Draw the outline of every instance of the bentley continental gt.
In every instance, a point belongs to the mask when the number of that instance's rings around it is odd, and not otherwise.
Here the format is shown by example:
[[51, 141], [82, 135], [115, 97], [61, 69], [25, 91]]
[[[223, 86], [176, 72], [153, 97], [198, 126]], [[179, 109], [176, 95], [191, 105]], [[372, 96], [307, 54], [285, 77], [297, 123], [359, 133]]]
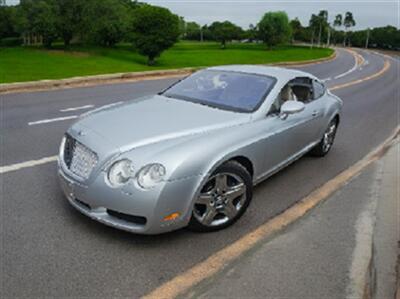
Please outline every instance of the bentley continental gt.
[[321, 157], [326, 155], [332, 147], [340, 119], [342, 101], [330, 92], [319, 79], [308, 73], [275, 67], [237, 65], [213, 67], [196, 72], [157, 94], [122, 103], [100, 107], [83, 115], [66, 132], [61, 143], [58, 162], [58, 172], [62, 189], [70, 204], [82, 213], [101, 223], [120, 229], [141, 234], [158, 234], [178, 229], [186, 226], [195, 231], [215, 231], [233, 224], [244, 214], [252, 198], [252, 187], [307, 153]]

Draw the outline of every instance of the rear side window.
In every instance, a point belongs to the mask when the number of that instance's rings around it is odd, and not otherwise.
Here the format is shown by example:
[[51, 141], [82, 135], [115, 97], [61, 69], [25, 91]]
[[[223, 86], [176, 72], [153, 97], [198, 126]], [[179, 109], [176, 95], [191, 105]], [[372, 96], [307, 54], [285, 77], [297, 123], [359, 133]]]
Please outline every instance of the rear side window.
[[323, 96], [325, 92], [325, 87], [321, 82], [314, 80], [314, 93], [315, 99], [317, 99]]

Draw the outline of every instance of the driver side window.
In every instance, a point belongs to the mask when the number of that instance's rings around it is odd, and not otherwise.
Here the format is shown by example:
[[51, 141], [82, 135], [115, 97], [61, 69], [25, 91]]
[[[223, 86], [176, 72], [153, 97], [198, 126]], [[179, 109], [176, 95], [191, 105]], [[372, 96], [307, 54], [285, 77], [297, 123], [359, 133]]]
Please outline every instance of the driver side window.
[[273, 103], [268, 114], [269, 115], [275, 115], [280, 113], [280, 109], [284, 102], [291, 100], [300, 101], [306, 104], [314, 100], [314, 93], [313, 82], [311, 78], [305, 77], [298, 77], [288, 82], [285, 86], [281, 91]]
[[285, 87], [283, 87], [279, 94], [273, 103], [268, 114], [270, 115], [279, 114], [281, 106], [287, 101], [297, 100], [296, 96], [293, 91], [291, 85], [290, 81]]
[[313, 83], [311, 79], [306, 77], [300, 77], [302, 78], [297, 78], [291, 81], [291, 85], [292, 89], [298, 100], [306, 104], [314, 100], [314, 94]]

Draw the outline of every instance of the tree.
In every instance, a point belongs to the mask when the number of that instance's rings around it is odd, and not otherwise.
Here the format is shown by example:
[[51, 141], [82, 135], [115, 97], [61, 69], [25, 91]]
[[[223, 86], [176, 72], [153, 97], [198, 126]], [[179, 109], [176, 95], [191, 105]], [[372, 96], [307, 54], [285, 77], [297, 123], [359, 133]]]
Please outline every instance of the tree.
[[321, 44], [321, 39], [323, 30], [325, 31], [328, 26], [329, 28], [328, 19], [328, 11], [324, 10], [321, 10], [318, 15], [318, 23], [319, 28], [318, 43], [319, 47]]
[[394, 48], [398, 50], [400, 49], [400, 30], [393, 26], [384, 26], [386, 27], [381, 27], [372, 29], [370, 33], [370, 44], [372, 44], [376, 47], [383, 48], [392, 49]]
[[369, 40], [368, 45], [372, 47], [378, 48], [391, 49], [395, 49], [400, 50], [400, 30], [393, 26], [386, 26], [384, 27], [380, 27], [371, 29], [363, 30], [352, 32], [351, 39], [352, 46], [361, 47], [365, 47], [367, 43], [366, 44], [366, 40], [369, 34]]
[[301, 23], [298, 18], [296, 18], [292, 20], [291, 19], [290, 23], [292, 34], [293, 41], [296, 40], [301, 40], [302, 38], [303, 28]]
[[190, 40], [200, 40], [201, 38], [201, 29], [200, 25], [195, 22], [187, 22], [186, 25], [186, 34], [185, 39]]
[[319, 24], [320, 20], [318, 16], [314, 14], [312, 14], [309, 23], [309, 27], [311, 31], [311, 47], [313, 47], [314, 43], [315, 35], [315, 31], [319, 28]]
[[246, 38], [250, 41], [248, 42], [252, 42], [257, 39], [257, 27], [252, 24], [250, 24], [248, 29], [246, 30], [245, 34]]
[[209, 28], [213, 37], [215, 40], [220, 42], [221, 44], [221, 48], [224, 49], [226, 48], [226, 42], [228, 42], [234, 39], [239, 39], [240, 36], [242, 32], [242, 29], [234, 24], [228, 21], [223, 21], [225, 22], [215, 22], [211, 24]]
[[17, 27], [16, 26], [17, 22], [16, 17], [16, 8], [14, 7], [9, 7], [0, 5], [0, 39], [8, 37], [18, 37]]
[[159, 57], [163, 51], [171, 47], [178, 39], [180, 33], [179, 30], [179, 17], [176, 15], [171, 13], [168, 9], [164, 8], [147, 5], [141, 5], [135, 12], [135, 16], [133, 21], [134, 43], [139, 53], [148, 57], [148, 64], [153, 66], [155, 62], [155, 58]]
[[287, 14], [281, 11], [271, 12], [266, 13], [258, 24], [259, 34], [260, 39], [270, 48], [279, 44], [284, 43], [289, 41], [291, 36], [291, 28], [289, 24], [289, 20]]
[[113, 46], [124, 38], [127, 34], [131, 20], [129, 15], [130, 9], [124, 2], [117, 0], [86, 0], [83, 12], [83, 34], [86, 40], [93, 43], [104, 46]]
[[187, 24], [183, 17], [180, 16], [179, 19], [179, 29], [181, 38], [185, 38], [186, 36], [186, 32], [187, 34], [186, 28]]
[[333, 31], [334, 39], [334, 44], [336, 44], [336, 42], [338, 34], [336, 30], [336, 28], [340, 28], [342, 26], [343, 22], [343, 18], [341, 14], [337, 14], [335, 17], [334, 21], [333, 22], [334, 33]]
[[50, 48], [53, 42], [57, 37], [57, 32], [56, 28], [57, 24], [57, 15], [55, 2], [52, 0], [21, 0], [21, 13], [24, 20], [20, 23], [20, 30], [42, 36], [44, 47]]
[[201, 27], [201, 41], [206, 40], [213, 40], [213, 36], [209, 26], [205, 25]]
[[344, 46], [346, 46], [346, 41], [348, 34], [348, 32], [349, 28], [353, 27], [357, 24], [356, 23], [354, 19], [353, 14], [350, 12], [346, 12], [345, 15], [343, 22], [343, 24], [345, 28], [345, 33]]
[[314, 44], [315, 34], [317, 31], [318, 33], [318, 43], [319, 47], [321, 45], [321, 41], [323, 37], [327, 32], [328, 34], [328, 38], [329, 40], [330, 30], [329, 32], [330, 26], [328, 22], [328, 13], [326, 10], [322, 10], [317, 14], [319, 15], [312, 14], [309, 23], [310, 28], [312, 33], [311, 40], [312, 45]]
[[343, 18], [341, 14], [337, 14], [335, 17], [333, 24], [334, 27], [336, 28], [336, 27], [340, 28], [342, 25], [342, 20]]
[[58, 21], [57, 22], [57, 27], [58, 35], [63, 39], [65, 47], [69, 46], [71, 41], [74, 36], [81, 32], [83, 19], [83, 15], [85, 2], [78, 0], [56, 0]]

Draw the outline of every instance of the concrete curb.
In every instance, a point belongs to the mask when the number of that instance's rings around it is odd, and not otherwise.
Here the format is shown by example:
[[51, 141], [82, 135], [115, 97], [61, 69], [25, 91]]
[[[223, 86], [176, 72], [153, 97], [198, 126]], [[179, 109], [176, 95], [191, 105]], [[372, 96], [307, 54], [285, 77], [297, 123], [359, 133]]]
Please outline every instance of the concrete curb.
[[[383, 285], [379, 286], [378, 279], [379, 270], [377, 269], [379, 265], [377, 261], [377, 255], [379, 255], [377, 248], [378, 245], [375, 235], [376, 234], [377, 220], [375, 220], [371, 248], [371, 253], [369, 259], [368, 268], [366, 274], [364, 278], [364, 290], [363, 294], [362, 299], [366, 299], [383, 298], [383, 297], [378, 295], [379, 288], [382, 289]], [[400, 299], [399, 286], [400, 288], [399, 273], [399, 267], [400, 259], [399, 252], [400, 244], [397, 240], [397, 254], [396, 265], [394, 265], [395, 270], [396, 274], [396, 289], [393, 293], [393, 299]], [[380, 158], [380, 160], [385, 159], [385, 155], [389, 152], [390, 148], [398, 146], [400, 139], [399, 135], [400, 131], [398, 129], [397, 135], [391, 142], [386, 152]], [[375, 212], [375, 217], [377, 217], [378, 210], [378, 206]], [[385, 198], [381, 191], [379, 196]], [[391, 296], [387, 297], [391, 299]], [[379, 178], [382, 180], [384, 178]], [[380, 250], [382, 253], [382, 248]]]
[[[197, 70], [204, 68], [204, 67], [195, 67], [191, 68], [187, 68], [167, 70], [148, 71], [140, 72], [133, 72], [97, 75], [91, 76], [77, 77], [55, 80], [46, 80], [23, 82], [0, 84], [0, 94], [4, 94], [37, 91], [68, 88], [91, 86], [116, 83], [132, 82], [136, 81], [153, 80], [171, 78], [184, 76], [192, 73]], [[265, 65], [276, 66], [297, 66], [317, 64], [330, 61], [336, 58], [336, 49], [331, 56], [323, 58], [298, 62], [286, 62], [267, 64]]]

